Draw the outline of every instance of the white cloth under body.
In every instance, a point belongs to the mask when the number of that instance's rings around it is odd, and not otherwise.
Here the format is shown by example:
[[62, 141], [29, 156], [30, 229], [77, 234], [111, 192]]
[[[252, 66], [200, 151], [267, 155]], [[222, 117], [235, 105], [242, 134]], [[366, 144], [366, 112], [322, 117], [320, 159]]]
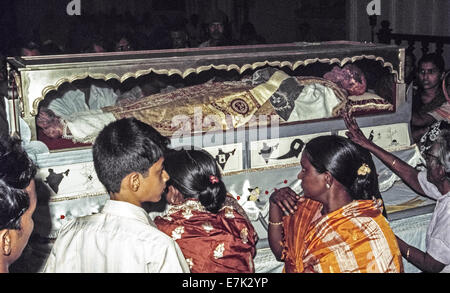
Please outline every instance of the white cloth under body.
[[63, 226], [60, 230], [43, 272], [72, 273], [189, 273], [189, 268], [177, 243], [157, 228], [144, 209], [126, 202], [112, 200], [108, 199], [100, 213], [74, 219]]
[[341, 103], [341, 102], [336, 96], [333, 90], [330, 88], [317, 83], [306, 85], [298, 97], [295, 101], [295, 105], [293, 111], [289, 117], [288, 122], [295, 121], [301, 121], [324, 118], [331, 117], [333, 109]]
[[[62, 118], [65, 126], [64, 130], [63, 137], [67, 139], [72, 139], [77, 142], [86, 143], [92, 143], [100, 131], [111, 122], [115, 121], [115, 117], [110, 113], [103, 113], [100, 108], [104, 107], [114, 105], [118, 97], [112, 88], [92, 84], [90, 87], [89, 100], [87, 105], [85, 93], [79, 89], [70, 90], [65, 93], [59, 98], [54, 100], [49, 104], [48, 108], [54, 112], [58, 116]], [[67, 133], [70, 129], [70, 134]]]
[[427, 179], [427, 171], [419, 172], [418, 179], [420, 184], [425, 194], [437, 201], [426, 235], [426, 243], [427, 253], [436, 260], [446, 265], [442, 272], [450, 273], [450, 192], [444, 195], [442, 195], [434, 184], [430, 183]]

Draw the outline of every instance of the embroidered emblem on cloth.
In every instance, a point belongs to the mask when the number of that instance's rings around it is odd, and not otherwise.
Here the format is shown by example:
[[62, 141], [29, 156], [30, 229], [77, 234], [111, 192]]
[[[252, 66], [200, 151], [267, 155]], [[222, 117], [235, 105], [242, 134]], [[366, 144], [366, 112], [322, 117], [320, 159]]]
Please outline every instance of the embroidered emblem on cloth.
[[181, 238], [181, 236], [184, 232], [184, 226], [180, 226], [176, 228], [172, 231], [172, 239], [176, 240]]
[[231, 108], [238, 113], [241, 114], [245, 115], [246, 114], [249, 112], [249, 106], [246, 101], [242, 100], [244, 99], [237, 98], [231, 101]]
[[248, 241], [248, 230], [247, 228], [243, 228], [240, 232], [240, 236], [243, 243], [246, 244]]
[[214, 252], [214, 258], [217, 259], [221, 258], [223, 257], [224, 249], [225, 251], [224, 243], [220, 243], [215, 249]]
[[208, 233], [209, 233], [214, 229], [210, 222], [204, 222], [206, 223], [202, 224], [202, 228]]

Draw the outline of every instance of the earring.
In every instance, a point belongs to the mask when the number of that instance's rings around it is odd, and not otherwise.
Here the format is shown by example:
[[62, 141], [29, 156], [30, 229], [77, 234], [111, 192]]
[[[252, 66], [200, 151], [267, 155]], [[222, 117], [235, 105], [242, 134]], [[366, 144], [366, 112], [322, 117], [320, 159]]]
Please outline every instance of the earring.
[[7, 231], [3, 236], [3, 255], [5, 256], [9, 256], [11, 253], [11, 248], [10, 239]]
[[326, 188], [329, 189], [331, 187], [330, 184], [326, 183]]

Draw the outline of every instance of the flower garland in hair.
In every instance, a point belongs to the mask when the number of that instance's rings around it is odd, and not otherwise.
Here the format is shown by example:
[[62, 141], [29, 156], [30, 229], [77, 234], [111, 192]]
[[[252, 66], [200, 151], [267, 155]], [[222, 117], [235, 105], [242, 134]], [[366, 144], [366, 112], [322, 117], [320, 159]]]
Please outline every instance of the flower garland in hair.
[[209, 177], [209, 181], [213, 184], [219, 183], [219, 179], [218, 177], [214, 175], [210, 175]]
[[371, 173], [371, 170], [369, 166], [365, 163], [363, 163], [357, 171], [357, 175], [360, 176], [364, 176]]

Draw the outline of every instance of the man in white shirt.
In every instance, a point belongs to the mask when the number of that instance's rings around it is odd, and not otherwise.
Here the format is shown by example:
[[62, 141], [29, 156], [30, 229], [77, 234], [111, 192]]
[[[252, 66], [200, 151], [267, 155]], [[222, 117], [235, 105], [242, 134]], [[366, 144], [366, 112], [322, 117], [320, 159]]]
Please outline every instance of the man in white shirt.
[[442, 195], [438, 188], [427, 180], [427, 172], [425, 171], [419, 173], [418, 180], [426, 195], [436, 200], [436, 205], [426, 235], [426, 245], [427, 253], [434, 259], [445, 265], [441, 272], [450, 273], [450, 191]]
[[74, 219], [61, 227], [43, 272], [65, 272], [134, 273], [155, 272], [176, 273], [189, 272], [189, 268], [177, 243], [165, 234], [159, 231], [142, 206], [142, 202], [159, 202], [169, 176], [163, 167], [164, 153], [169, 141], [150, 126], [134, 118], [126, 118], [110, 123], [100, 132], [93, 147], [94, 166], [98, 177], [111, 196], [100, 213]]

